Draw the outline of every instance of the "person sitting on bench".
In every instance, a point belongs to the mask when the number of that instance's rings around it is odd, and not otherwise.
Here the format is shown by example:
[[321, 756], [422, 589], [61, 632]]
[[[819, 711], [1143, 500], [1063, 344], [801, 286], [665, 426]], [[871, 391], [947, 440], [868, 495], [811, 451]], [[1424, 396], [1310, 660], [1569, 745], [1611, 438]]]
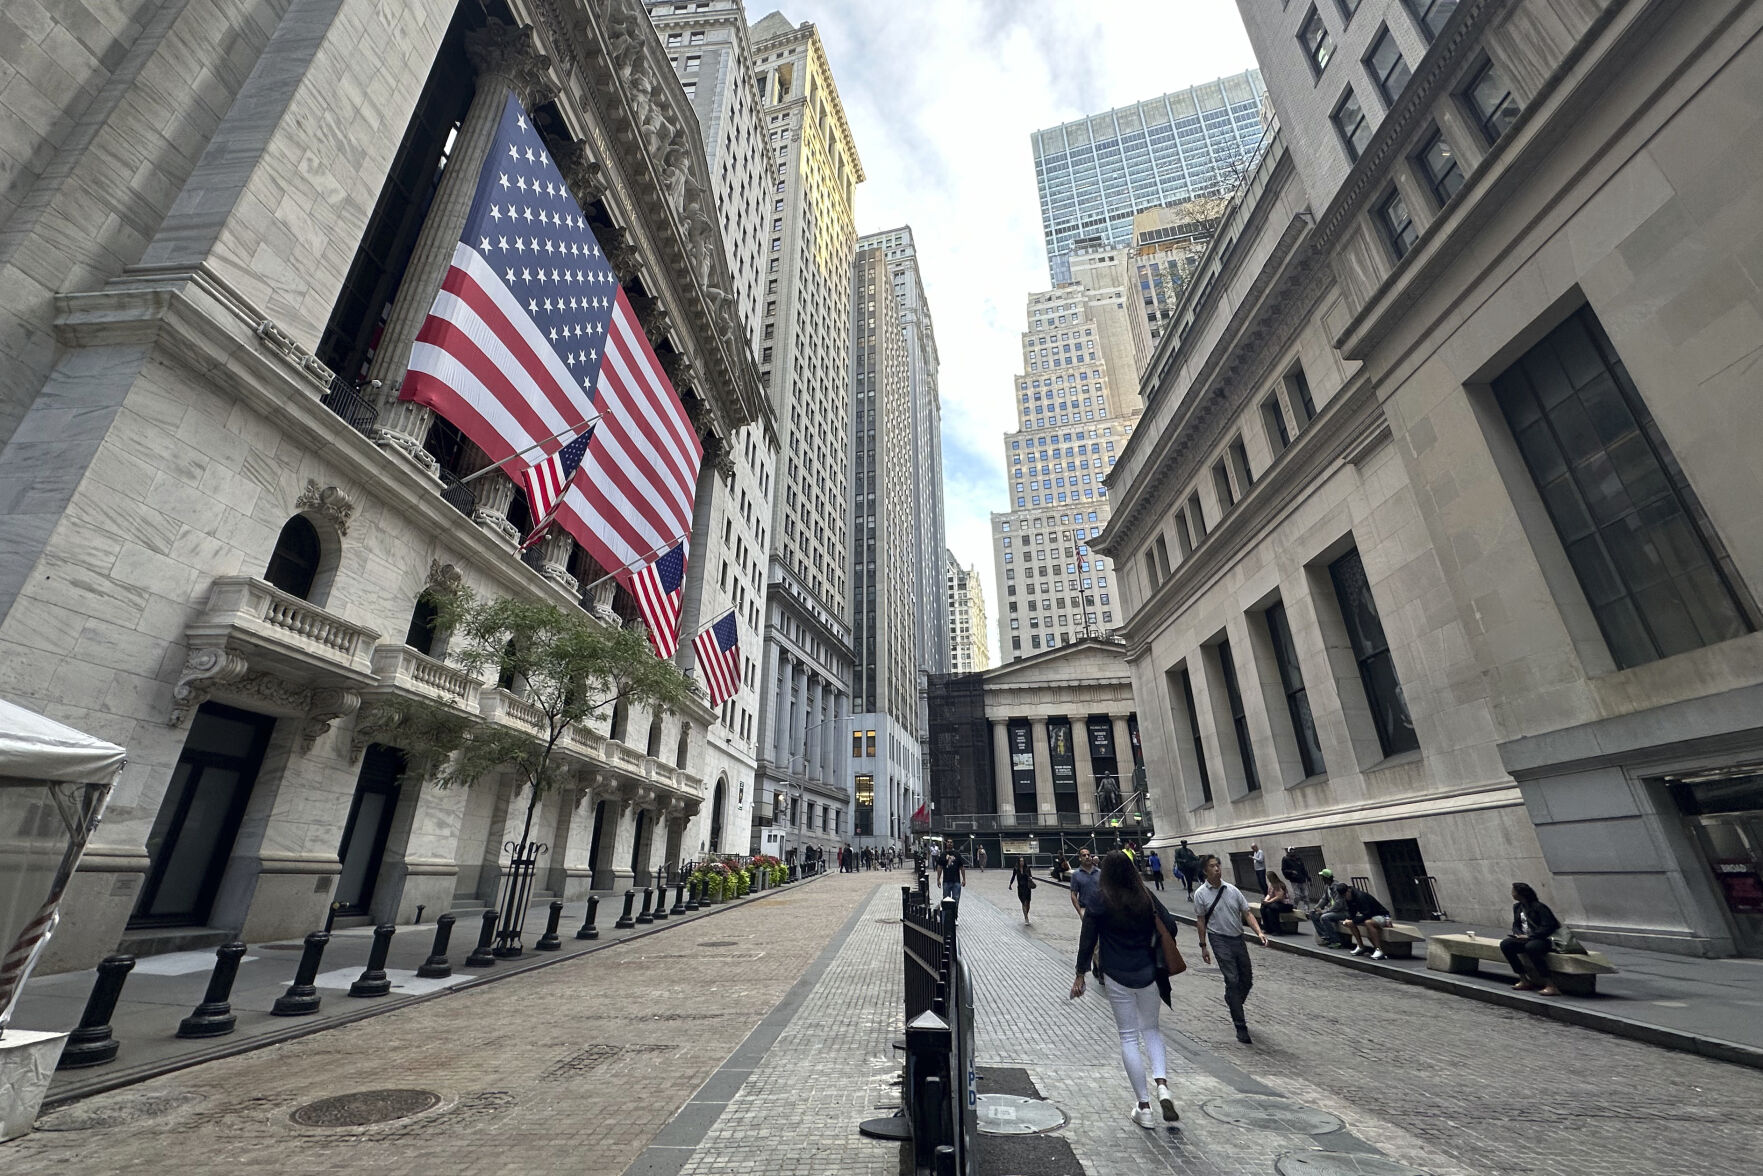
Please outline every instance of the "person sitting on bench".
[[1346, 894], [1348, 886], [1334, 882], [1332, 871], [1324, 868], [1317, 876], [1323, 888], [1323, 899], [1311, 909], [1310, 920], [1316, 932], [1317, 942], [1325, 947], [1340, 948], [1347, 946], [1347, 941], [1341, 936], [1340, 925], [1346, 918]]
[[1561, 995], [1552, 981], [1546, 958], [1553, 949], [1552, 936], [1560, 927], [1560, 922], [1547, 905], [1542, 903], [1531, 885], [1520, 882], [1512, 884], [1511, 893], [1514, 900], [1512, 934], [1500, 942], [1500, 949], [1518, 978], [1513, 987], [1520, 990], [1536, 990], [1543, 996]]
[[1372, 895], [1348, 885], [1347, 904], [1347, 918], [1341, 924], [1351, 935], [1354, 945], [1351, 955], [1368, 955], [1375, 960], [1384, 960], [1382, 932], [1392, 921], [1389, 911]]
[[1271, 934], [1285, 934], [1285, 929], [1281, 919], [1284, 914], [1293, 913], [1294, 909], [1289, 892], [1282, 877], [1269, 873], [1267, 880], [1267, 890], [1261, 902], [1259, 916], [1263, 927]]

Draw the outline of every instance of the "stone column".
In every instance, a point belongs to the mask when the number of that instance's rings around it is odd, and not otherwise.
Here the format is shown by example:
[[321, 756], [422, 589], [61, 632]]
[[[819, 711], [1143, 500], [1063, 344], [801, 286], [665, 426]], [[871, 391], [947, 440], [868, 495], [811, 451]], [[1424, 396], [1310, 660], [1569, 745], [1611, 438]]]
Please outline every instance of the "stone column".
[[1015, 810], [1013, 783], [1010, 760], [1008, 720], [991, 720], [994, 762], [993, 786], [995, 794], [994, 801], [995, 810], [1001, 814], [1013, 814]]
[[580, 586], [567, 569], [575, 548], [575, 539], [560, 526], [552, 526], [539, 546], [543, 575], [572, 597], [578, 597]]
[[589, 861], [595, 809], [604, 792], [597, 789], [593, 776], [584, 776], [579, 787], [564, 794], [566, 804], [573, 804], [565, 815], [567, 832], [560, 850], [553, 850], [554, 868], [561, 871], [562, 889], [558, 896], [566, 901], [577, 901], [585, 898], [593, 883]]
[[1051, 775], [1050, 745], [1047, 716], [1033, 716], [1031, 729], [1035, 761], [1035, 775], [1037, 810], [1041, 813], [1055, 813], [1056, 807]]
[[608, 575], [588, 592], [589, 610], [594, 617], [609, 625], [617, 626], [621, 621], [613, 610], [613, 602], [617, 588], [617, 582]]
[[[723, 452], [725, 443], [712, 435], [697, 476], [688, 561], [684, 580], [679, 627], [680, 638], [674, 660], [683, 673], [693, 672], [696, 658], [693, 639], [706, 622], [721, 618], [723, 611], [709, 612], [705, 596], [710, 582], [711, 552], [715, 542], [712, 531], [718, 498], [731, 492], [717, 473], [717, 456]], [[695, 679], [708, 698], [708, 685], [700, 673]]]
[[[374, 436], [383, 446], [406, 457], [424, 473], [434, 477], [437, 463], [423, 450], [432, 410], [397, 398], [408, 366], [412, 345], [442, 283], [469, 212], [481, 168], [490, 152], [509, 89], [528, 104], [545, 85], [551, 61], [536, 50], [530, 30], [493, 23], [466, 37], [466, 51], [476, 74], [476, 94], [461, 126], [370, 367], [369, 380], [378, 382], [379, 420]], [[499, 475], [489, 475], [484, 482], [507, 481]]]
[[[607, 821], [613, 826], [610, 841], [610, 859], [602, 864], [602, 874], [610, 873], [610, 888], [618, 893], [634, 885], [635, 875], [631, 867], [631, 857], [634, 845], [637, 806], [629, 794], [620, 792], [608, 796]], [[608, 844], [607, 832], [603, 830], [602, 837], [603, 846]]]
[[771, 691], [772, 704], [769, 710], [771, 729], [760, 733], [768, 740], [761, 754], [775, 762], [782, 759], [783, 737], [786, 730], [786, 701], [784, 691], [784, 661], [787, 656], [774, 644], [768, 642], [766, 652], [766, 673], [765, 688]]
[[522, 537], [520, 532], [507, 517], [507, 512], [512, 504], [516, 487], [510, 478], [500, 473], [492, 473], [478, 480], [472, 487], [476, 496], [476, 504], [471, 520], [507, 546], [510, 551], [517, 547]]
[[1119, 775], [1120, 789], [1123, 801], [1129, 798], [1134, 790], [1133, 776], [1134, 772], [1130, 733], [1127, 715], [1110, 715], [1114, 736], [1117, 768]]
[[825, 681], [819, 674], [810, 674], [807, 679], [807, 701], [806, 722], [804, 726], [804, 777], [819, 783], [823, 778], [823, 764], [819, 746], [820, 738], [825, 729], [822, 720]]
[[1089, 738], [1088, 717], [1086, 713], [1070, 719], [1074, 751], [1074, 761], [1076, 766], [1079, 809], [1089, 823], [1093, 823], [1099, 814], [1097, 794], [1097, 777]]

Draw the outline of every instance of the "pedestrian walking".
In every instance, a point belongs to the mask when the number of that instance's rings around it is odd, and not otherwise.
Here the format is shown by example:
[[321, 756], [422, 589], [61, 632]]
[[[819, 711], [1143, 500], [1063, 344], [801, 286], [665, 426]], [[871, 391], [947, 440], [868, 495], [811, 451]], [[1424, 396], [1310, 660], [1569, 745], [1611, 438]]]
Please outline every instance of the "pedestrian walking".
[[1174, 855], [1175, 868], [1181, 879], [1188, 897], [1191, 901], [1196, 881], [1199, 875], [1199, 860], [1186, 839], [1182, 839]]
[[980, 872], [985, 872], [987, 865], [987, 851], [984, 845], [980, 845], [977, 850], [976, 857], [977, 862]]
[[1267, 875], [1265, 855], [1257, 843], [1251, 843], [1251, 850], [1252, 866], [1257, 879], [1258, 889], [1262, 894], [1266, 894], [1267, 884]]
[[1534, 888], [1524, 882], [1512, 884], [1513, 920], [1511, 935], [1501, 941], [1500, 949], [1518, 978], [1513, 987], [1520, 990], [1536, 990], [1543, 996], [1560, 995], [1559, 989], [1553, 984], [1546, 957], [1553, 949], [1552, 936], [1562, 925], [1551, 909], [1540, 901]]
[[1280, 873], [1288, 882], [1294, 902], [1307, 907], [1310, 901], [1308, 888], [1309, 878], [1307, 867], [1293, 847], [1286, 847], [1280, 863]]
[[1152, 849], [1148, 856], [1148, 864], [1156, 891], [1162, 891], [1164, 887], [1163, 865], [1158, 850]]
[[1019, 858], [1012, 871], [1007, 888], [1015, 888], [1022, 910], [1025, 924], [1030, 921], [1030, 909], [1033, 891], [1037, 885], [1027, 856]]
[[966, 861], [960, 853], [951, 848], [941, 856], [941, 875], [944, 898], [959, 902], [965, 881]]
[[1087, 847], [1079, 851], [1078, 868], [1072, 871], [1069, 882], [1072, 905], [1080, 917], [1099, 908], [1099, 895], [1100, 869], [1092, 853]]
[[1242, 892], [1232, 884], [1223, 882], [1221, 864], [1217, 856], [1208, 854], [1199, 861], [1205, 882], [1194, 891], [1194, 905], [1203, 961], [1211, 964], [1214, 951], [1218, 957], [1218, 966], [1224, 980], [1226, 1001], [1239, 1043], [1252, 1043], [1246, 1023], [1244, 1006], [1253, 984], [1252, 965], [1244, 938], [1245, 924], [1253, 930], [1264, 947], [1268, 944], [1267, 938]]
[[[1167, 976], [1182, 969], [1174, 941], [1180, 925], [1146, 887], [1133, 862], [1123, 850], [1107, 853], [1099, 873], [1097, 909], [1085, 914], [1070, 997], [1076, 999], [1085, 992], [1087, 974], [1094, 964], [1116, 1020], [1124, 1067], [1137, 1099], [1130, 1119], [1139, 1126], [1154, 1130], [1153, 1094], [1167, 1123], [1179, 1121], [1179, 1114], [1167, 1084], [1165, 1049], [1159, 1026], [1159, 1000], [1169, 1001]], [[1145, 1061], [1149, 1061], [1151, 1083], [1147, 1084]]]

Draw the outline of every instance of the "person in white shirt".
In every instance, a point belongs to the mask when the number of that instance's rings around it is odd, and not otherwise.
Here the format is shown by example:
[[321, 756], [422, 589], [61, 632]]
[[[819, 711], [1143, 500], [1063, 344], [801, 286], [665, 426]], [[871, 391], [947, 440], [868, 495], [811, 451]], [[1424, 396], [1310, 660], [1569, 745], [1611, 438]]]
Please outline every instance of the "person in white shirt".
[[1217, 952], [1219, 969], [1225, 981], [1226, 999], [1238, 1042], [1252, 1043], [1243, 1011], [1246, 999], [1253, 984], [1252, 965], [1243, 936], [1245, 924], [1253, 930], [1264, 947], [1269, 942], [1252, 909], [1238, 887], [1222, 881], [1220, 861], [1216, 855], [1206, 855], [1200, 860], [1204, 883], [1194, 891], [1193, 901], [1203, 962], [1211, 963], [1213, 951]]

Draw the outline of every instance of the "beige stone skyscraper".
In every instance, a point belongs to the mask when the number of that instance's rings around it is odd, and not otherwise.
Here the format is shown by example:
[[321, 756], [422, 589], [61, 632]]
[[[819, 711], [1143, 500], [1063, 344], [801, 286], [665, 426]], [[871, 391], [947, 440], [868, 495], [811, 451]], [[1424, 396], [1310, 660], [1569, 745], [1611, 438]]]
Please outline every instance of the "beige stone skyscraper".
[[999, 664], [1085, 637], [1109, 635], [1123, 619], [1109, 561], [1092, 555], [1087, 544], [1109, 520], [1109, 506], [1102, 480], [1137, 423], [1140, 405], [1123, 292], [1115, 286], [1113, 298], [1074, 283], [1029, 296], [1022, 342], [1024, 366], [1015, 381], [1019, 427], [1004, 437], [1009, 510], [991, 516], [999, 598]]
[[812, 23], [795, 25], [775, 11], [752, 26], [749, 36], [766, 135], [768, 181], [759, 365], [778, 425], [780, 451], [771, 504], [772, 520], [761, 697], [759, 789], [776, 822], [761, 831], [757, 846], [771, 850], [840, 842], [849, 835], [850, 758], [844, 749], [851, 711], [850, 518], [850, 293], [855, 244], [853, 195], [863, 173], [822, 43]]
[[977, 568], [962, 567], [950, 551], [945, 554], [946, 580], [946, 598], [949, 621], [950, 672], [965, 673], [983, 671], [991, 665], [983, 584]]

